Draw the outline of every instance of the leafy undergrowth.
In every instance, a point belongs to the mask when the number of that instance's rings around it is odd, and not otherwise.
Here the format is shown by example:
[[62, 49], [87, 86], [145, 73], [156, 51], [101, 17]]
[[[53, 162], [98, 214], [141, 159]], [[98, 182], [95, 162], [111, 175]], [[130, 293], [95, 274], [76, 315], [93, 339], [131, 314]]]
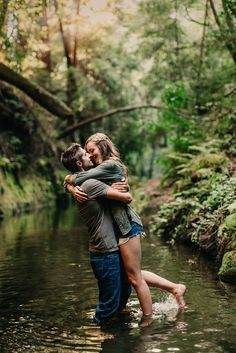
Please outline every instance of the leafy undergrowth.
[[[173, 190], [172, 200], [159, 207], [150, 220], [150, 231], [166, 240], [184, 241], [192, 244], [204, 251], [216, 261], [218, 267], [220, 267], [219, 274], [222, 279], [232, 282], [236, 282], [236, 192], [236, 180], [235, 167], [225, 154], [221, 151], [215, 149], [195, 148], [196, 155], [171, 155], [172, 161], [175, 159], [175, 165], [171, 172], [174, 182], [172, 186]], [[227, 261], [227, 265], [224, 261], [224, 257]]]

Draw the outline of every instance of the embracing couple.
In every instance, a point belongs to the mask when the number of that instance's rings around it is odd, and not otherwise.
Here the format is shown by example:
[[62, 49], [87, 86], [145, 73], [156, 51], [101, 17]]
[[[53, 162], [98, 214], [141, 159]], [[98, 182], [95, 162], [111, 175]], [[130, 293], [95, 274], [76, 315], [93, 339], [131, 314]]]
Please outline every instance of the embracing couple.
[[111, 140], [105, 134], [97, 133], [88, 138], [83, 149], [79, 144], [74, 143], [63, 152], [61, 158], [63, 165], [72, 173], [65, 178], [65, 188], [72, 193], [78, 203], [81, 216], [87, 225], [89, 237], [89, 247], [91, 267], [98, 282], [99, 294], [99, 303], [96, 309], [93, 321], [98, 324], [106, 323], [113, 317], [119, 314], [125, 307], [131, 292], [131, 284], [137, 295], [143, 314], [140, 325], [144, 327], [150, 324], [152, 320], [152, 301], [149, 286], [164, 289], [173, 295], [181, 309], [186, 305], [183, 298], [186, 288], [184, 284], [176, 284], [151, 272], [141, 270], [141, 239], [146, 235], [140, 218], [129, 205], [132, 200], [132, 195], [128, 192], [127, 175], [127, 169], [120, 159], [119, 153]]

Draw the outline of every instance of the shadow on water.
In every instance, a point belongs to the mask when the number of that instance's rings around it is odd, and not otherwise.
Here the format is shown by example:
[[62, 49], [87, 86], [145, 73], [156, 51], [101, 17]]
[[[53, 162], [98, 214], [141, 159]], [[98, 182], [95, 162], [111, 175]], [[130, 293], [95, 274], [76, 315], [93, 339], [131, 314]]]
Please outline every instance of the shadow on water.
[[183, 246], [168, 246], [153, 236], [149, 236], [143, 240], [143, 267], [171, 280], [187, 284], [188, 290], [186, 295], [187, 307], [184, 311], [178, 311], [175, 301], [168, 295], [160, 290], [152, 289], [154, 316], [154, 323], [145, 329], [139, 328], [140, 314], [137, 298], [133, 292], [129, 304], [130, 314], [122, 317], [101, 328], [94, 325], [89, 320], [97, 303], [97, 291], [96, 282], [90, 268], [88, 252], [88, 240], [86, 230], [79, 219], [77, 207], [65, 210], [47, 209], [0, 222], [0, 353], [42, 352], [46, 353], [101, 352], [105, 353], [138, 352], [226, 353], [236, 352], [236, 287], [218, 282], [213, 264], [192, 250]]

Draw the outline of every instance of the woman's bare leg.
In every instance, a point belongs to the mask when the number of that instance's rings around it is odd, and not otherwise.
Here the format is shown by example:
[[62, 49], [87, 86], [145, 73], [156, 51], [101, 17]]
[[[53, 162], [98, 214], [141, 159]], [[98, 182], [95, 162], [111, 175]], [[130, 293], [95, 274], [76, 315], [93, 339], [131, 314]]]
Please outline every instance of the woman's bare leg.
[[183, 297], [186, 290], [186, 286], [183, 284], [177, 284], [157, 275], [149, 271], [142, 270], [142, 275], [148, 286], [161, 288], [173, 294], [177, 302], [180, 307], [184, 307], [185, 306], [185, 302]]
[[152, 300], [149, 288], [146, 282], [143, 277], [141, 270], [141, 249], [140, 236], [135, 236], [125, 243], [120, 246], [120, 251], [129, 282], [131, 283], [135, 290], [137, 294], [140, 304], [144, 316], [152, 316]]

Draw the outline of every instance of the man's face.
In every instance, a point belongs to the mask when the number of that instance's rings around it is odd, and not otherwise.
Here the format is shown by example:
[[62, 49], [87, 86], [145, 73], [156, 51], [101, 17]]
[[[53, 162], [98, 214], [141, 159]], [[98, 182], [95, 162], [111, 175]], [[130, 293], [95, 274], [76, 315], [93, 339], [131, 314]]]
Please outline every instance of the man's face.
[[81, 156], [82, 167], [85, 171], [86, 170], [90, 169], [94, 167], [93, 163], [91, 159], [91, 155], [83, 149], [82, 150], [82, 158]]

